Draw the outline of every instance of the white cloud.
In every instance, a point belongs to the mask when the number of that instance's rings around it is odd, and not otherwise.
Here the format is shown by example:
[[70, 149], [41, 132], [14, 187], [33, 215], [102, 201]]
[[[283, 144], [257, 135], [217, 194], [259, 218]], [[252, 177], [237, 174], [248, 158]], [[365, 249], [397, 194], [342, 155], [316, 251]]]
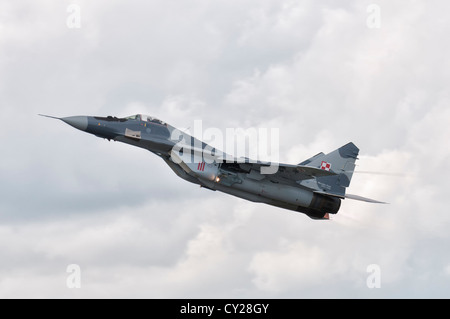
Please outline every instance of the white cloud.
[[[446, 1], [378, 2], [381, 10], [381, 29], [367, 28], [367, 4], [350, 0], [337, 4], [331, 1], [191, 1], [180, 3], [101, 2], [81, 1], [81, 29], [68, 29], [66, 4], [43, 1], [0, 5], [0, 103], [4, 120], [0, 130], [2, 142], [0, 201], [0, 296], [5, 297], [288, 297], [448, 297], [448, 215], [445, 201], [450, 179], [445, 168], [450, 155], [446, 147], [449, 136], [449, 85], [448, 44], [445, 40], [449, 30]], [[274, 127], [280, 129], [280, 161], [296, 164], [320, 151], [328, 152], [352, 140], [361, 149], [358, 171], [389, 172], [395, 175], [355, 174], [348, 192], [389, 202], [389, 205], [376, 205], [346, 200], [330, 223], [313, 222], [304, 215], [211, 192], [180, 180], [162, 161], [148, 152], [126, 145], [100, 140], [53, 120], [37, 117], [37, 112], [63, 116], [83, 114], [124, 116], [128, 113], [148, 113], [179, 127], [190, 127], [195, 119], [202, 119], [204, 127]], [[66, 288], [66, 266], [78, 262], [82, 271], [82, 289], [74, 290]], [[381, 289], [374, 291], [366, 287], [367, 265], [379, 264], [382, 275]]]
[[322, 281], [327, 274], [327, 269], [321, 265], [327, 264], [321, 249], [315, 246], [311, 246], [298, 242], [294, 243], [288, 242], [284, 248], [282, 244], [275, 252], [262, 252], [255, 254], [250, 265], [250, 270], [255, 273], [254, 283], [260, 290], [280, 293], [279, 292], [285, 289], [293, 289], [296, 285], [301, 285], [304, 289], [309, 286], [317, 283], [318, 277]]

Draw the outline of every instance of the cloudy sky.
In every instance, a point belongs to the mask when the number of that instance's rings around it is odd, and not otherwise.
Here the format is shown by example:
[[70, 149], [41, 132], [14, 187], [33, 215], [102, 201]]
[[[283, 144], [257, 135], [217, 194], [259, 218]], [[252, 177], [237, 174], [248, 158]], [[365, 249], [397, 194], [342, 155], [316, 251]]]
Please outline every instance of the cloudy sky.
[[[450, 161], [450, 79], [448, 1], [369, 1], [293, 0], [81, 1], [12, 1], [0, 0], [0, 106], [1, 110], [0, 205], [0, 297], [62, 298], [316, 298], [450, 298], [450, 218], [448, 200], [450, 175], [446, 166]], [[313, 221], [304, 215], [206, 190], [178, 178], [162, 160], [143, 149], [99, 139], [60, 122], [37, 116], [38, 112], [58, 116], [151, 114], [177, 127], [191, 127], [195, 120], [203, 120], [203, 127], [230, 128], [279, 128], [279, 161], [296, 164], [321, 151], [328, 152], [352, 140], [360, 149], [358, 171], [385, 172], [389, 174], [355, 174], [348, 192], [389, 202], [386, 206], [346, 200], [330, 222]], [[69, 288], [68, 281], [77, 273], [81, 288]], [[374, 275], [378, 275], [375, 288], [370, 287]], [[71, 272], [69, 265], [77, 265], [77, 271]]]

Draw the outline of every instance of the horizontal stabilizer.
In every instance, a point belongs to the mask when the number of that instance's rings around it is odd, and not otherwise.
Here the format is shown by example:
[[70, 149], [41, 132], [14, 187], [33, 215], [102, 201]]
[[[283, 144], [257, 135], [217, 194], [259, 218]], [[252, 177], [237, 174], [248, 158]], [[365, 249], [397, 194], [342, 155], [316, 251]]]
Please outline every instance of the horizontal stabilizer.
[[363, 197], [358, 195], [346, 194], [345, 197], [346, 198], [361, 201], [372, 203], [387, 204], [389, 204], [388, 203], [375, 200]]
[[372, 199], [363, 197], [358, 195], [346, 194], [345, 195], [330, 193], [331, 192], [315, 191], [314, 193], [320, 194], [328, 196], [336, 197], [342, 199], [349, 199], [367, 202], [372, 203], [384, 204], [388, 204], [389, 203], [379, 201]]

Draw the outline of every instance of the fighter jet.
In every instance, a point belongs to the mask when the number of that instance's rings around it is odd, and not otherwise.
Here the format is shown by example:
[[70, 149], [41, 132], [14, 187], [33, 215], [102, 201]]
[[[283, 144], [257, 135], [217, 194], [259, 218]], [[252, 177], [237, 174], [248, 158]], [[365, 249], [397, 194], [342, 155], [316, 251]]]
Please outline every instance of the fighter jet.
[[138, 114], [122, 118], [110, 116], [103, 117], [95, 116], [73, 116], [61, 118], [39, 114], [40, 115], [60, 120], [80, 130], [108, 140], [121, 142], [146, 149], [163, 159], [166, 163], [177, 175], [185, 180], [210, 190], [219, 191], [254, 202], [263, 203], [306, 214], [310, 218], [318, 220], [329, 219], [330, 214], [338, 214], [342, 200], [346, 198], [374, 203], [384, 203], [378, 201], [346, 193], [346, 189], [350, 184], [359, 150], [352, 142], [346, 144], [328, 154], [320, 153], [296, 165], [258, 161], [247, 158], [232, 158], [221, 151], [154, 117]]

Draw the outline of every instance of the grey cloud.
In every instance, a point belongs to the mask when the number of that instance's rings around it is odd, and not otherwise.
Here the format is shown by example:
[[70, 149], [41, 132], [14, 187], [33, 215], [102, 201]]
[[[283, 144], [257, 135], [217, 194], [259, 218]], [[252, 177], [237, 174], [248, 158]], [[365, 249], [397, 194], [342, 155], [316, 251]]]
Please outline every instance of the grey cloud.
[[[445, 248], [449, 241], [446, 193], [449, 178], [445, 166], [448, 161], [448, 66], [446, 37], [449, 28], [446, 1], [381, 2], [381, 29], [369, 29], [366, 24], [368, 3], [321, 1], [244, 1], [237, 5], [227, 1], [150, 2], [103, 2], [81, 1], [81, 29], [68, 29], [66, 4], [41, 0], [0, 4], [0, 102], [2, 110], [0, 174], [0, 259], [0, 296], [5, 297], [247, 297], [251, 298], [344, 297], [447, 297], [450, 261]], [[280, 129], [280, 160], [295, 164], [321, 151], [327, 152], [351, 140], [362, 149], [357, 169], [405, 174], [398, 176], [355, 174], [349, 192], [388, 201], [391, 205], [373, 205], [346, 200], [331, 223], [316, 223], [299, 214], [211, 192], [180, 180], [162, 161], [150, 153], [121, 144], [100, 140], [53, 120], [37, 117], [37, 112], [57, 115], [127, 115], [135, 112], [150, 113], [178, 127], [190, 127], [195, 119], [204, 119], [204, 127], [275, 127]], [[82, 288], [76, 292], [65, 287], [67, 264], [78, 263], [82, 269]], [[383, 276], [381, 289], [369, 289], [366, 284], [368, 264], [379, 264]]]

